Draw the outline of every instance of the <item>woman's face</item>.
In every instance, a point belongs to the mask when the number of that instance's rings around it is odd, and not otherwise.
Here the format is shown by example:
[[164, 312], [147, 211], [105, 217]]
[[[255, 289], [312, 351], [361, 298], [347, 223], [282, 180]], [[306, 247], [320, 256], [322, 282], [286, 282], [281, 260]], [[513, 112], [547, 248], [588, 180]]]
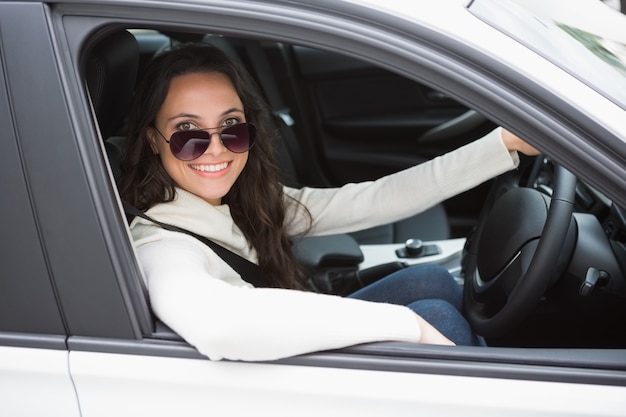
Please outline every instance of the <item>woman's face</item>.
[[[175, 131], [182, 130], [208, 129], [209, 133], [218, 132], [224, 127], [245, 122], [243, 105], [229, 78], [221, 73], [192, 73], [172, 78], [166, 98], [156, 116], [156, 127], [168, 140]], [[212, 135], [209, 147], [200, 157], [191, 161], [182, 161], [173, 156], [167, 142], [154, 129], [150, 129], [148, 135], [153, 151], [158, 154], [165, 169], [177, 186], [199, 196], [212, 205], [218, 205], [231, 188], [244, 168], [248, 158], [248, 153], [233, 153], [222, 144], [217, 134]]]

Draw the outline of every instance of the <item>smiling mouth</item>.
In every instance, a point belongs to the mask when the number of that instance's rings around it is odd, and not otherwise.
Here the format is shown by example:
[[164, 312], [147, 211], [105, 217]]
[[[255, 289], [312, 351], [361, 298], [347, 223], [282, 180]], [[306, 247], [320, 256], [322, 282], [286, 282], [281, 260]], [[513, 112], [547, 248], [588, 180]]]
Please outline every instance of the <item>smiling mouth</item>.
[[204, 165], [196, 165], [194, 164], [190, 165], [191, 168], [198, 171], [205, 172], [218, 172], [224, 170], [228, 167], [229, 163], [230, 162], [224, 162], [224, 163], [208, 165], [202, 164]]

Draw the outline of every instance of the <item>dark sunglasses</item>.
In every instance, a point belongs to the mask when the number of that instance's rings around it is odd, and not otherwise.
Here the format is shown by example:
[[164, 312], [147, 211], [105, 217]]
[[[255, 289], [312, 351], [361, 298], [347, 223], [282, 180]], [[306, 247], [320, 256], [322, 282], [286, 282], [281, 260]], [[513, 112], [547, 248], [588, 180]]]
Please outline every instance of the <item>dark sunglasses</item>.
[[254, 144], [256, 135], [256, 128], [254, 124], [248, 123], [240, 123], [235, 125], [223, 128], [221, 131], [210, 133], [206, 131], [211, 128], [203, 129], [179, 131], [173, 133], [169, 140], [157, 129], [156, 130], [170, 146], [171, 152], [178, 160], [189, 161], [199, 158], [208, 148], [211, 142], [211, 138], [214, 134], [218, 135], [222, 144], [230, 151], [236, 153], [243, 153], [249, 150]]

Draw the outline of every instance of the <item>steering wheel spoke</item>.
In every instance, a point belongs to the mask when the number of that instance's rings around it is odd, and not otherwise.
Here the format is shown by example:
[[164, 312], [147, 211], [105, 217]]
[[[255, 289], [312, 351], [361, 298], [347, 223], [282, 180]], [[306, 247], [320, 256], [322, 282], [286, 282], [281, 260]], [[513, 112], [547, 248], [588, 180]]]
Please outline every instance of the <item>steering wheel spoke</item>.
[[498, 337], [513, 329], [532, 310], [555, 277], [563, 271], [558, 271], [563, 251], [573, 250], [573, 244], [565, 244], [573, 223], [572, 216], [576, 177], [561, 167], [557, 167], [553, 192], [551, 197], [535, 189], [519, 186], [519, 172], [509, 173], [497, 178], [479, 220], [475, 233], [468, 242], [465, 263], [465, 313], [475, 331], [485, 337]]

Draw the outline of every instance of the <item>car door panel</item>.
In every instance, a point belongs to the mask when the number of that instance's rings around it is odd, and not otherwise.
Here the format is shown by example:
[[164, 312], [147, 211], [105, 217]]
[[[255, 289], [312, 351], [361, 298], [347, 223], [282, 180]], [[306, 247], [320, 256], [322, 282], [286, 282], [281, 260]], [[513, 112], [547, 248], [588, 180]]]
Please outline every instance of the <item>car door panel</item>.
[[[349, 57], [309, 48], [294, 46], [292, 50], [295, 58], [299, 82], [314, 121], [324, 172], [334, 185], [375, 179], [420, 163], [457, 148], [484, 135], [496, 126], [479, 113], [451, 99], [444, 94], [427, 86], [367, 63]], [[464, 236], [480, 211], [488, 189], [485, 184], [446, 202], [445, 207], [449, 217], [453, 236]]]
[[[281, 416], [376, 416], [385, 415], [404, 416], [427, 415], [431, 416], [462, 415], [500, 416], [510, 414], [517, 415], [522, 409], [524, 415], [545, 416], [587, 415], [612, 416], [625, 402], [620, 398], [625, 388], [588, 384], [445, 375], [379, 370], [355, 369], [333, 366], [330, 362], [323, 366], [306, 366], [278, 363], [252, 363], [142, 355], [84, 352], [70, 353], [71, 368], [81, 406], [82, 417], [149, 415], [153, 417], [179, 415], [191, 417], [212, 414], [223, 416], [237, 416], [251, 414]], [[404, 361], [397, 359], [396, 366], [401, 367]]]
[[15, 417], [47, 416], [70, 417], [80, 417], [80, 411], [75, 391], [70, 376], [68, 365], [68, 350], [63, 350], [0, 346], [0, 415]]
[[[340, 146], [347, 142], [365, 149], [384, 150], [389, 154], [403, 154], [408, 150], [413, 157], [429, 158], [447, 149], [451, 149], [469, 139], [456, 137], [440, 138], [440, 142], [419, 144], [419, 138], [427, 132], [451, 121], [465, 113], [468, 109], [431, 88], [367, 63], [337, 54], [297, 46], [292, 48], [300, 70], [301, 81], [315, 109], [314, 113], [328, 135], [322, 137], [328, 158], [332, 158], [335, 142]], [[382, 140], [388, 146], [381, 146]]]

